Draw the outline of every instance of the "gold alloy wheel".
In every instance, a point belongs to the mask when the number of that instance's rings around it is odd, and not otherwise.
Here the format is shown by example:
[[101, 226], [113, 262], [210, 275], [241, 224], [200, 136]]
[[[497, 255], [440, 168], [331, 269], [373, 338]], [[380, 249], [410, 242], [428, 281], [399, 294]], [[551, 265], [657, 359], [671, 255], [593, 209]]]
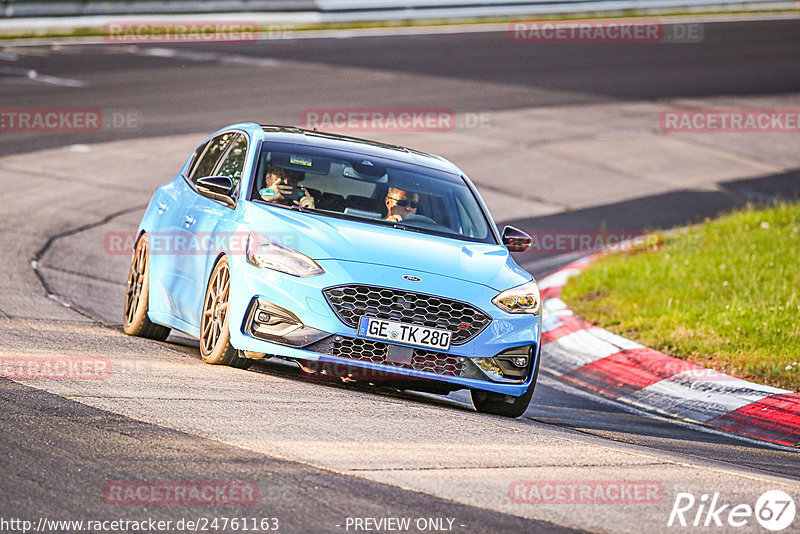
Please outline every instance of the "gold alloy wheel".
[[126, 287], [124, 306], [124, 332], [129, 335], [138, 336], [164, 341], [170, 333], [170, 328], [151, 322], [148, 316], [149, 302], [149, 252], [147, 235], [143, 234], [137, 241], [132, 260]]
[[201, 343], [204, 355], [211, 354], [217, 346], [223, 334], [227, 332], [227, 323], [228, 301], [230, 289], [230, 272], [227, 260], [223, 259], [217, 265], [210, 280], [206, 294], [201, 321]]
[[143, 236], [138, 242], [134, 254], [129, 273], [126, 290], [125, 315], [126, 324], [133, 324], [134, 322], [136, 313], [139, 307], [144, 283], [147, 266], [147, 258], [148, 250], [147, 239]]

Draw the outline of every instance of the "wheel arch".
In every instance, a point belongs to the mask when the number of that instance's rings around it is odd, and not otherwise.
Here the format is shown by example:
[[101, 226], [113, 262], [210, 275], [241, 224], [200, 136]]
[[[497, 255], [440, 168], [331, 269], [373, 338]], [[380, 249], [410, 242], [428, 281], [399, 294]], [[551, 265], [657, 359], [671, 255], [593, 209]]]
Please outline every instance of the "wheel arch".
[[[208, 285], [210, 281], [211, 276], [219, 263], [221, 259], [225, 258], [228, 263], [230, 269], [231, 262], [227, 257], [227, 253], [223, 251], [218, 254], [210, 265], [210, 267], [205, 278], [203, 289], [204, 297], [208, 290]], [[202, 303], [200, 312], [202, 313]]]

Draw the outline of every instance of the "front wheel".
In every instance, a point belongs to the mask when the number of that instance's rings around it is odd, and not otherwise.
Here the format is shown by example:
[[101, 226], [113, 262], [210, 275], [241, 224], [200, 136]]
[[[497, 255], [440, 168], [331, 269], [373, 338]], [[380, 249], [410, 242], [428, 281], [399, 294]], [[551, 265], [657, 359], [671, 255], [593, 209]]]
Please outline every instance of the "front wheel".
[[532, 381], [525, 393], [518, 397], [478, 390], [471, 390], [471, 396], [473, 404], [477, 411], [484, 413], [514, 418], [519, 417], [524, 414], [528, 407], [532, 398], [537, 380], [539, 367], [539, 363], [541, 354], [537, 357]]
[[222, 365], [228, 365], [239, 368], [248, 368], [252, 363], [252, 359], [239, 357], [239, 352], [230, 343], [229, 318], [230, 270], [228, 260], [224, 257], [219, 260], [212, 273], [206, 291], [203, 307], [201, 321], [200, 350], [202, 358], [207, 364]]
[[161, 341], [165, 340], [170, 332], [170, 328], [153, 323], [147, 316], [148, 308], [149, 280], [149, 259], [147, 234], [143, 234], [137, 242], [132, 261], [127, 282], [124, 306], [124, 332], [129, 335], [144, 337]]

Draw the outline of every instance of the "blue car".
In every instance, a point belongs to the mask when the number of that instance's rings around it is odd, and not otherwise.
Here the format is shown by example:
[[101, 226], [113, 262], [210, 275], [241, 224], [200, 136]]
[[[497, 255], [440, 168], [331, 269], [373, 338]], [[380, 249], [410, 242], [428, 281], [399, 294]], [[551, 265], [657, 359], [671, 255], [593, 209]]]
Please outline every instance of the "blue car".
[[291, 127], [235, 124], [216, 132], [197, 148], [174, 179], [156, 189], [138, 229], [125, 298], [124, 329], [127, 334], [165, 340], [172, 328], [198, 338], [204, 362], [245, 368], [257, 358], [277, 357], [298, 363], [305, 372], [334, 379], [385, 384], [389, 387], [442, 393], [468, 388], [477, 411], [518, 418], [527, 408], [533, 393], [540, 360], [541, 323], [540, 295], [533, 277], [515, 263], [509, 252], [526, 250], [532, 239], [512, 226], [499, 233], [474, 185], [458, 167], [443, 158], [398, 146]]

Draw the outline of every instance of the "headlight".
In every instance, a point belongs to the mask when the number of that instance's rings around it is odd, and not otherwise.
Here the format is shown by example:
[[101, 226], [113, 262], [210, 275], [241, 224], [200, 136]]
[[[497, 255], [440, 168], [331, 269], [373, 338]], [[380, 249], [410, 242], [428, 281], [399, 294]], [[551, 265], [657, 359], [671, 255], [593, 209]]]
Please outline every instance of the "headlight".
[[252, 233], [248, 235], [247, 249], [247, 261], [255, 266], [272, 269], [292, 275], [302, 277], [315, 276], [325, 273], [324, 269], [311, 258], [292, 249], [272, 241], [266, 237]]
[[520, 286], [506, 290], [497, 295], [492, 301], [497, 306], [507, 312], [512, 313], [522, 313], [537, 314], [540, 309], [540, 294], [537, 285], [533, 280]]

